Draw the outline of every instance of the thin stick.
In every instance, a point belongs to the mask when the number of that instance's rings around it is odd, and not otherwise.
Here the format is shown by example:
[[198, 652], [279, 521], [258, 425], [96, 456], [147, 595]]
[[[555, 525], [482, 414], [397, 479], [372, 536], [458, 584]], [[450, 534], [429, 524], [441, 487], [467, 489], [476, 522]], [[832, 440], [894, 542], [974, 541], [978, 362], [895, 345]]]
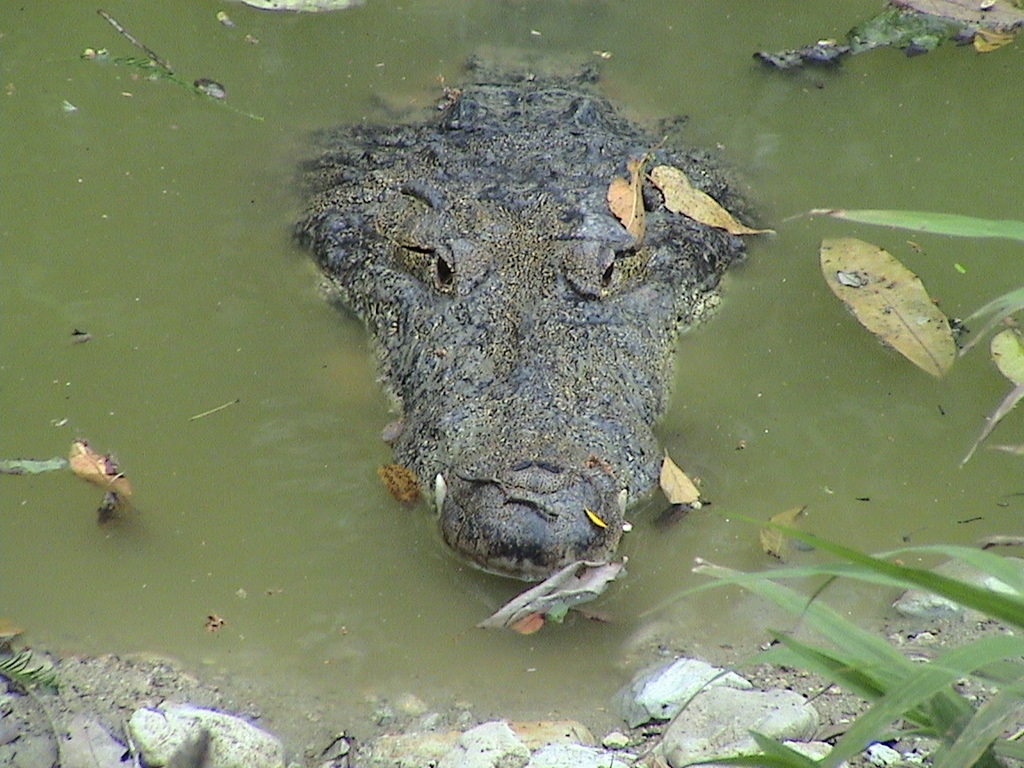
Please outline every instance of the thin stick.
[[97, 13], [115, 28], [116, 31], [127, 39], [130, 43], [144, 51], [151, 60], [169, 73], [173, 75], [173, 70], [169, 63], [137, 39], [122, 25], [108, 13], [102, 9], [98, 9]]
[[240, 402], [240, 397], [204, 412], [194, 415], [187, 420], [192, 421], [197, 420], [213, 414], [217, 412], [225, 409]]

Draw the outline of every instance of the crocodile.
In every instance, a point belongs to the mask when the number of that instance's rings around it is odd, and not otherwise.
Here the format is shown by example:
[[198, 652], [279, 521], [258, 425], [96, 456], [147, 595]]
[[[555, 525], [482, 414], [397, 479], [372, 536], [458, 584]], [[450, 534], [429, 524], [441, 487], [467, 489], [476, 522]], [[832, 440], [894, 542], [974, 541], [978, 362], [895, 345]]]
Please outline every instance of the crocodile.
[[492, 573], [536, 581], [575, 561], [605, 562], [614, 556], [626, 524], [625, 510], [655, 487], [664, 455], [652, 428], [667, 406], [678, 331], [697, 322], [715, 302], [721, 275], [745, 253], [740, 239], [666, 209], [662, 193], [647, 180], [641, 183], [647, 230], [639, 237], [609, 211], [608, 184], [617, 176], [628, 178], [627, 163], [669, 164], [684, 171], [694, 185], [729, 208], [742, 202], [707, 152], [685, 148], [623, 116], [599, 91], [593, 68], [562, 78], [479, 68], [426, 117], [416, 122], [348, 125], [323, 134], [317, 154], [302, 167], [307, 206], [295, 232], [311, 251], [338, 301], [367, 325], [379, 359], [381, 377], [401, 416], [390, 438], [395, 461], [414, 473], [424, 494], [434, 502], [443, 540], [472, 563]]

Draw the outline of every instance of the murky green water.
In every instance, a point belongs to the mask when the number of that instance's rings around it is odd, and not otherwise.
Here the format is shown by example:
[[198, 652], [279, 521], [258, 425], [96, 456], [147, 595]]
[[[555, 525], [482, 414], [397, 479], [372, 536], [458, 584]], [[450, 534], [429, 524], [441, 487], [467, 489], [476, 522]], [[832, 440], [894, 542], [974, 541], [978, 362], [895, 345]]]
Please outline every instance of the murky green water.
[[[757, 604], [720, 595], [696, 598], [651, 617], [643, 613], [694, 581], [688, 571], [695, 555], [742, 567], [766, 566], [752, 529], [707, 510], [661, 532], [652, 525], [659, 503], [648, 504], [626, 544], [631, 576], [603, 602], [615, 624], [576, 623], [528, 638], [472, 629], [515, 588], [465, 568], [443, 549], [428, 513], [399, 506], [378, 483], [375, 469], [390, 457], [378, 434], [390, 417], [359, 326], [321, 301], [313, 268], [289, 237], [299, 207], [291, 182], [311, 130], [431, 102], [439, 75], [455, 83], [464, 57], [483, 43], [557, 53], [612, 52], [603, 66], [605, 89], [637, 117], [688, 113], [692, 143], [714, 145], [746, 176], [777, 237], [753, 243], [749, 262], [730, 276], [720, 314], [681, 343], [675, 400], [660, 433], [676, 461], [702, 480], [714, 511], [762, 517], [807, 503], [811, 529], [867, 550], [1023, 531], [1020, 459], [984, 450], [963, 470], [956, 464], [1007, 387], [980, 351], [938, 382], [880, 348], [830, 295], [817, 272], [817, 246], [823, 236], [857, 234], [887, 247], [918, 271], [949, 313], [959, 316], [1022, 281], [1020, 245], [914, 237], [925, 252], [913, 254], [902, 234], [818, 220], [781, 221], [811, 207], [906, 207], [1020, 219], [1023, 102], [1016, 95], [1024, 48], [1018, 45], [984, 56], [952, 47], [912, 61], [885, 51], [851, 60], [842, 70], [785, 77], [758, 69], [749, 53], [838, 35], [878, 4], [778, 2], [384, 2], [332, 15], [274, 15], [217, 3], [115, 2], [106, 9], [189, 79], [208, 76], [226, 84], [232, 105], [265, 118], [248, 119], [167, 83], [135, 81], [132, 69], [79, 60], [84, 47], [137, 53], [89, 8], [54, 2], [0, 4], [3, 136], [0, 223], [2, 327], [0, 457], [61, 455], [79, 434], [117, 453], [135, 486], [136, 513], [120, 527], [96, 527], [97, 490], [65, 473], [0, 481], [0, 614], [28, 628], [27, 641], [73, 652], [152, 650], [336, 697], [341, 713], [372, 692], [412, 691], [434, 703], [457, 697], [513, 714], [542, 715], [602, 706], [626, 674], [618, 664], [650, 620], [674, 627], [680, 646], [697, 647], [735, 641], [761, 626]], [[1000, 428], [999, 442], [1021, 442], [1019, 413]], [[228, 622], [217, 635], [202, 628], [212, 612]], [[197, 421], [190, 417], [236, 399], [239, 403]], [[94, 335], [87, 345], [69, 343], [74, 328]], [[238, 25], [227, 29], [214, 18], [223, 8]]]

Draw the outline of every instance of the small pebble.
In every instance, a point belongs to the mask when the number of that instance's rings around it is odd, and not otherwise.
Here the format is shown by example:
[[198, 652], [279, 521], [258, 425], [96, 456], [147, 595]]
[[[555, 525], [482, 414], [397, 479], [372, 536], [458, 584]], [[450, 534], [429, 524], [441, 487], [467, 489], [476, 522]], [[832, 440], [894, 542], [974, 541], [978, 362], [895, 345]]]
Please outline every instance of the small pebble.
[[898, 765], [902, 759], [901, 753], [884, 744], [876, 743], [871, 745], [865, 750], [868, 761], [873, 765], [881, 767]]
[[622, 733], [617, 731], [612, 731], [603, 737], [602, 742], [602, 746], [609, 749], [622, 749], [628, 746], [630, 742], [629, 737]]

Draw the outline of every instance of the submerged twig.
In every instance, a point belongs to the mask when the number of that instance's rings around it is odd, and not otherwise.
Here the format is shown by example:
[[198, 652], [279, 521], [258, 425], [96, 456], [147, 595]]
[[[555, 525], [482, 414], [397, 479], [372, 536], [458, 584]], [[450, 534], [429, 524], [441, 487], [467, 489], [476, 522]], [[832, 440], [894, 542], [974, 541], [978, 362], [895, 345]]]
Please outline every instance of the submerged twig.
[[158, 65], [168, 73], [173, 74], [174, 70], [168, 62], [136, 38], [122, 25], [107, 12], [98, 8], [97, 13], [115, 28], [115, 30], [135, 46], [142, 50], [152, 61]]
[[206, 417], [236, 404], [240, 403], [240, 397], [211, 409], [192, 416], [187, 420], [194, 421]]

